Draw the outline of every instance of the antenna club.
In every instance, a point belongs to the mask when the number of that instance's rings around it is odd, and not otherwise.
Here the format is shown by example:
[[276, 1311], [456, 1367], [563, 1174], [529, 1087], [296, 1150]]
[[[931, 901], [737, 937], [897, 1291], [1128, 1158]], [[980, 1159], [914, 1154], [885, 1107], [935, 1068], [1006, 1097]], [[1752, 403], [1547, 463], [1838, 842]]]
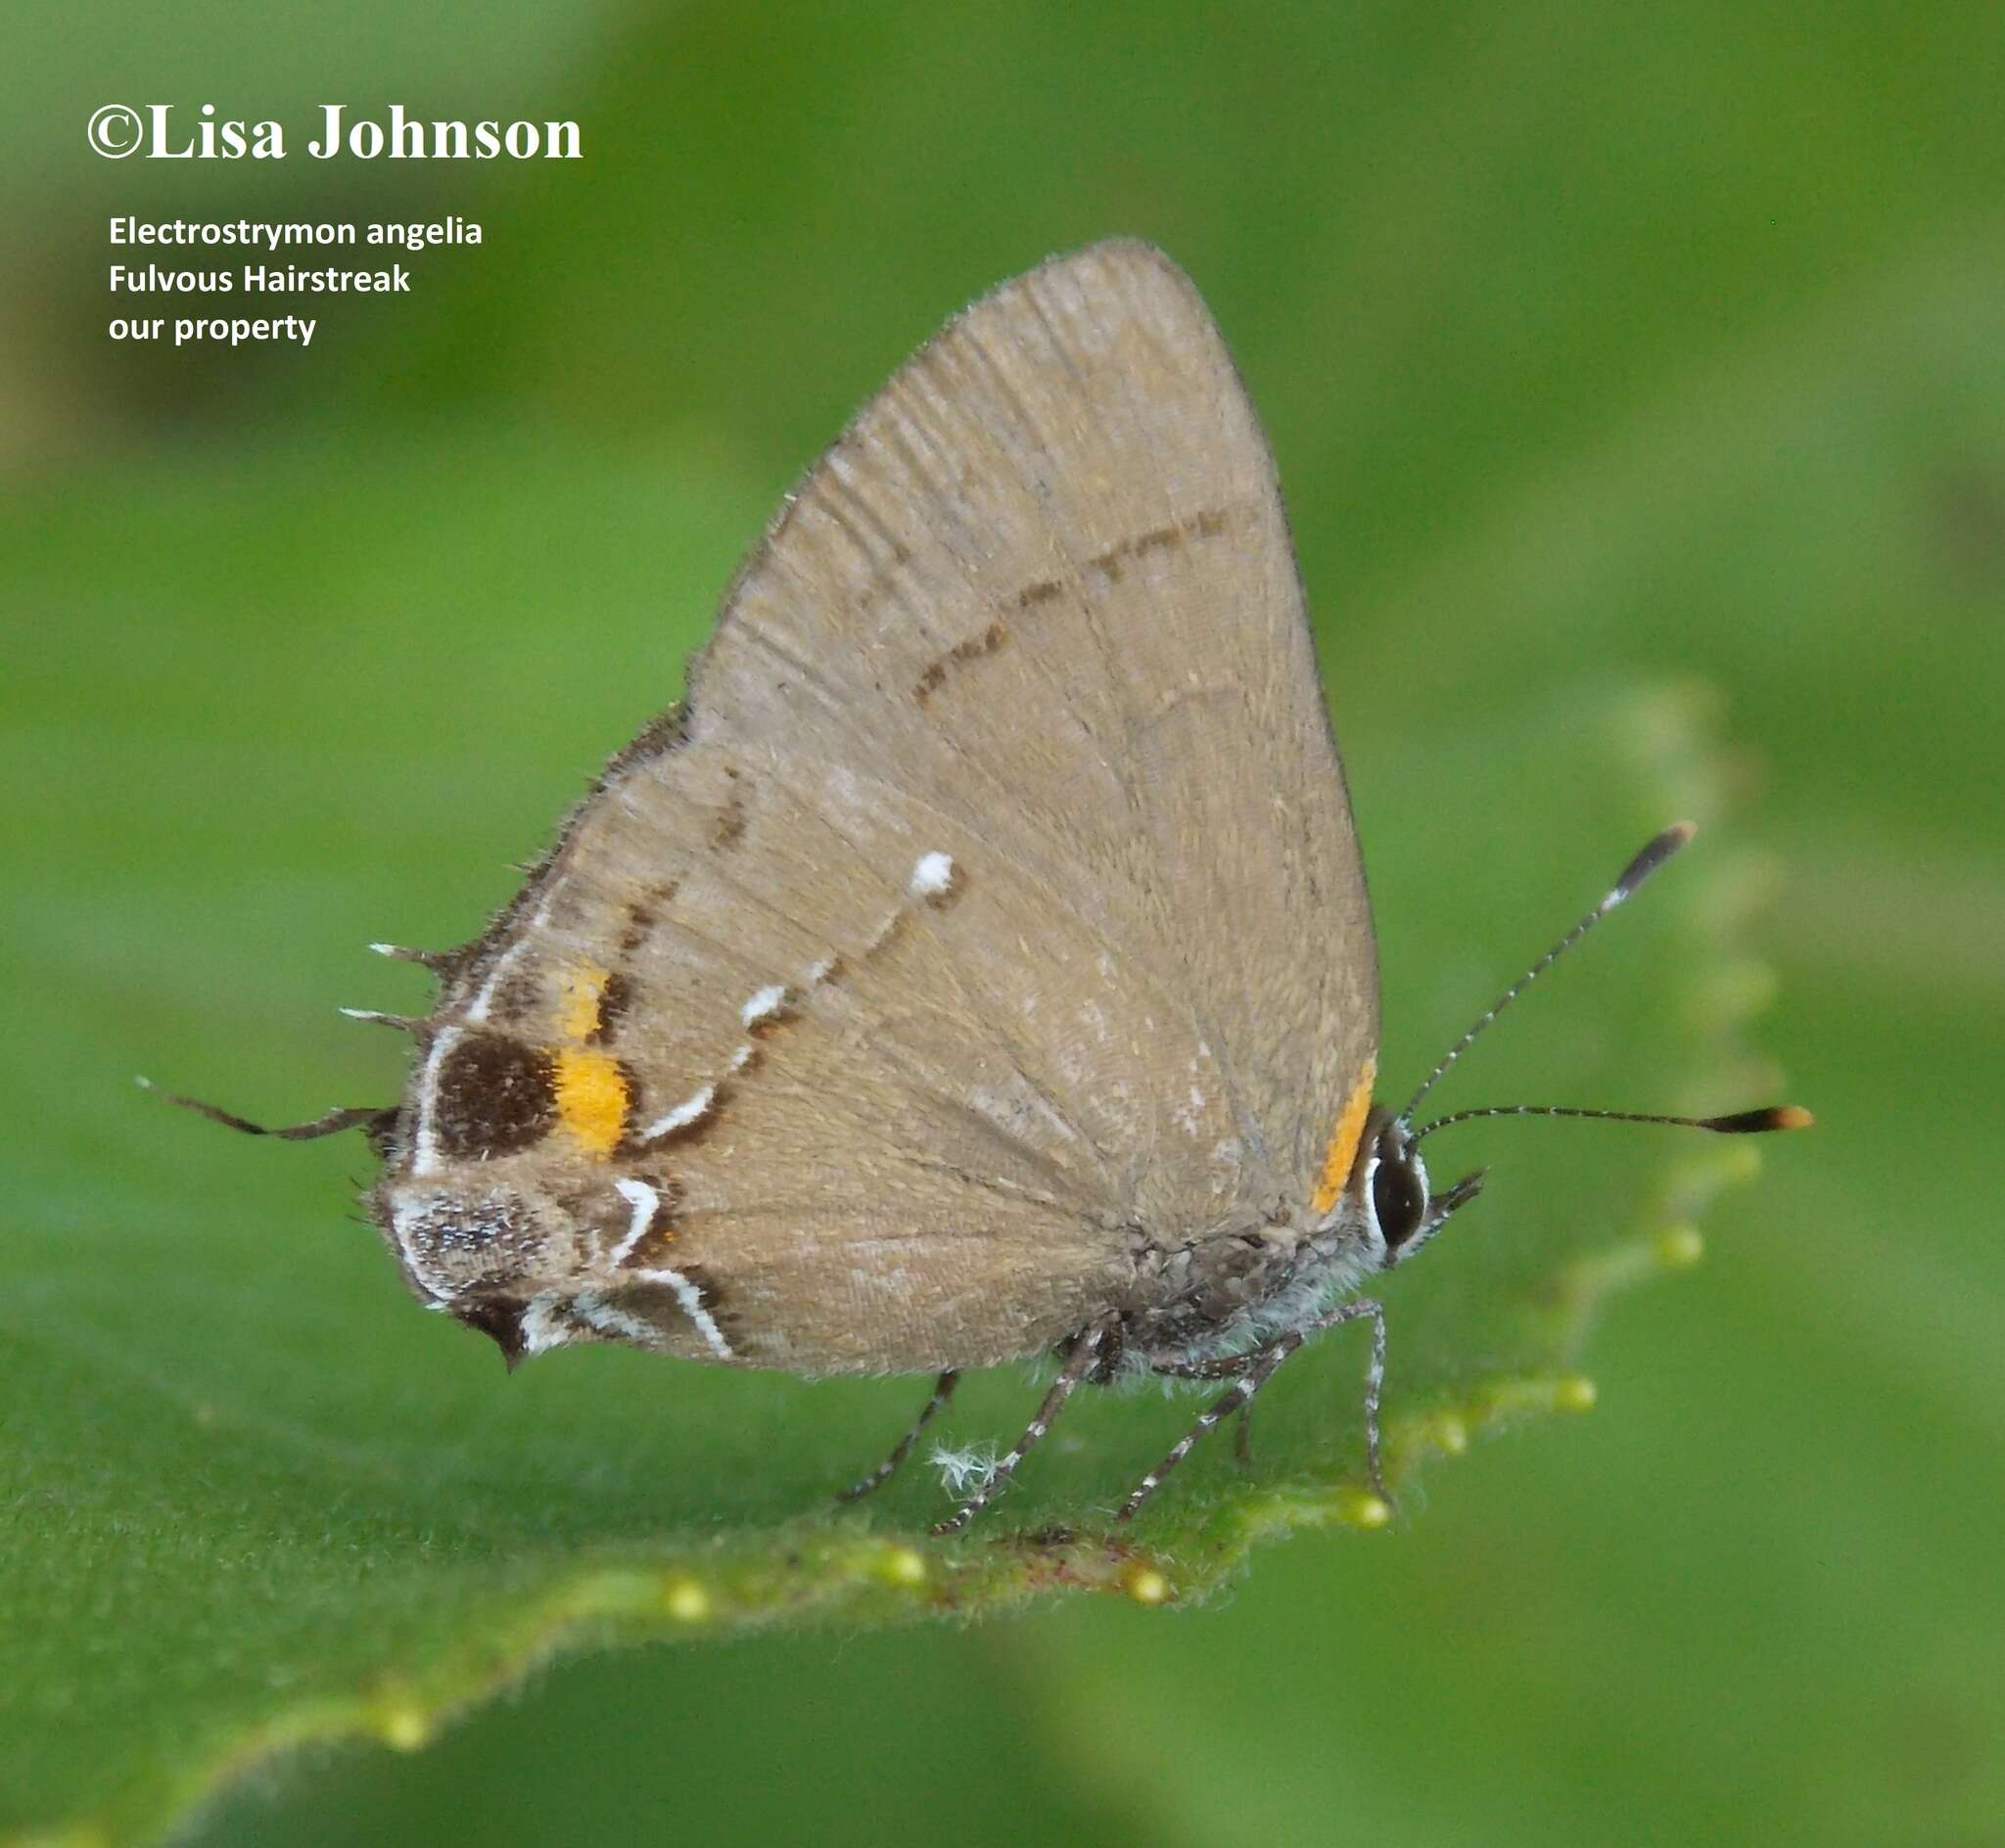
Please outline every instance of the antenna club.
[[1766, 1107], [1701, 1120], [1698, 1126], [1719, 1133], [1759, 1133], [1807, 1128], [1814, 1122], [1811, 1113], [1798, 1105]]
[[1759, 1132], [1806, 1129], [1814, 1125], [1815, 1119], [1809, 1110], [1797, 1105], [1785, 1105], [1745, 1113], [1723, 1120], [1719, 1127], [1739, 1132]]
[[1611, 909], [1631, 897], [1643, 882], [1692, 840], [1698, 831], [1698, 824], [1690, 820], [1680, 820], [1663, 829], [1625, 866], [1603, 903], [1603, 912]]

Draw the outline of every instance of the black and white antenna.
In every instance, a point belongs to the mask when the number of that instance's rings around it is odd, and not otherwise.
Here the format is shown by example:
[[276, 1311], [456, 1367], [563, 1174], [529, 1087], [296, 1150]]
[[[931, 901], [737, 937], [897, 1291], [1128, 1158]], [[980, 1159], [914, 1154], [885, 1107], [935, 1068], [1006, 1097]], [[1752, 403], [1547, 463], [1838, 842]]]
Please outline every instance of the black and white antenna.
[[[1518, 995], [1611, 912], [1633, 896], [1643, 884], [1696, 835], [1697, 825], [1689, 820], [1677, 822], [1659, 832], [1626, 864], [1602, 901], [1546, 951], [1463, 1034], [1422, 1082], [1396, 1119], [1402, 1129], [1408, 1129], [1419, 1105], [1469, 1046]], [[1477, 1118], [1517, 1115], [1657, 1124], [1702, 1129], [1720, 1133], [1753, 1133], [1808, 1127], [1814, 1120], [1808, 1111], [1793, 1104], [1702, 1117], [1540, 1105], [1502, 1105], [1469, 1109], [1444, 1115], [1409, 1132], [1414, 1142], [1444, 1127]]]

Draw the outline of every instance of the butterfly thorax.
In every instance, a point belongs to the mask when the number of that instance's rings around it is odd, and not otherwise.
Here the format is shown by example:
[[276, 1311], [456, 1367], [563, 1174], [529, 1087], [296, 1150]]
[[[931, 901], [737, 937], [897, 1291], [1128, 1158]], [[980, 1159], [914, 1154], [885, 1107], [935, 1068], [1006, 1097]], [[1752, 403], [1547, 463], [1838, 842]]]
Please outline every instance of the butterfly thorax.
[[1356, 1213], [1339, 1213], [1331, 1223], [1305, 1230], [1283, 1224], [1221, 1230], [1200, 1242], [1169, 1250], [1152, 1244], [1137, 1267], [1140, 1289], [1155, 1298], [1133, 1313], [1124, 1335], [1129, 1350], [1155, 1362], [1185, 1363], [1241, 1352], [1278, 1333], [1306, 1325], [1334, 1302], [1352, 1293], [1378, 1264]]

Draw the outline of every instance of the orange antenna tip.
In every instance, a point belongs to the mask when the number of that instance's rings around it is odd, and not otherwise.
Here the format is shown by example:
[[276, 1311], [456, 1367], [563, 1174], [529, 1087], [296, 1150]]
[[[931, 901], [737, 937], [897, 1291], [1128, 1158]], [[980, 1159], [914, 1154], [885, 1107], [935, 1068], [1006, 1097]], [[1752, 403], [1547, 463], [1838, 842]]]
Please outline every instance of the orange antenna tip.
[[1815, 1121], [1810, 1112], [1800, 1106], [1785, 1105], [1768, 1107], [1701, 1120], [1699, 1127], [1725, 1133], [1756, 1133], [1807, 1128]]

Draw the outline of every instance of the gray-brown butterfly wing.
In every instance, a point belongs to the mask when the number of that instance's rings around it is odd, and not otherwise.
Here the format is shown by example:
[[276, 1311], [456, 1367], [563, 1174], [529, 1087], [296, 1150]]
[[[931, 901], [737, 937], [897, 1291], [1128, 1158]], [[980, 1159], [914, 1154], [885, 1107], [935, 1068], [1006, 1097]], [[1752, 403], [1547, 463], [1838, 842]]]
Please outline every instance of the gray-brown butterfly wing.
[[[687, 710], [617, 760], [528, 890], [448, 982], [435, 1038], [405, 1106], [408, 1150], [385, 1192], [410, 1268], [428, 1294], [536, 1301], [530, 1343], [594, 1332], [815, 1372], [977, 1365], [1041, 1348], [1161, 1283], [1142, 1258], [1279, 1219], [1312, 1219], [1340, 1116], [1360, 1119], [1376, 1042], [1376, 979], [1364, 883], [1271, 458], [1234, 367], [1193, 287], [1152, 249], [1114, 242], [1043, 266], [969, 308], [894, 378], [796, 490], [729, 594], [715, 639], [690, 669]], [[496, 1073], [521, 1100], [510, 1147], [490, 1132]], [[495, 1236], [452, 1238], [481, 1210]], [[563, 1294], [572, 1276], [590, 1281], [583, 1313]]]

